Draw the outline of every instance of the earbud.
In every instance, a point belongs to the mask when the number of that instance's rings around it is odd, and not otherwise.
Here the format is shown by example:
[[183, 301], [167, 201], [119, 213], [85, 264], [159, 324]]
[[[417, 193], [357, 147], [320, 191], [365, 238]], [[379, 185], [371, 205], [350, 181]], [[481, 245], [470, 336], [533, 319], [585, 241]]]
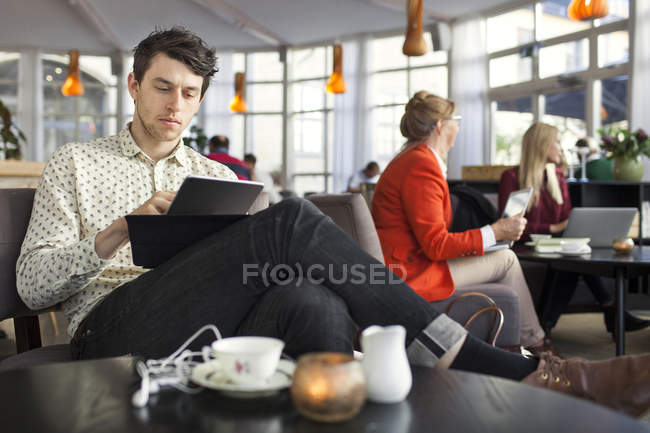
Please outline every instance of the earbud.
[[135, 392], [132, 397], [132, 404], [136, 407], [140, 408], [145, 407], [148, 401], [148, 392], [147, 392], [142, 388], [141, 388]]

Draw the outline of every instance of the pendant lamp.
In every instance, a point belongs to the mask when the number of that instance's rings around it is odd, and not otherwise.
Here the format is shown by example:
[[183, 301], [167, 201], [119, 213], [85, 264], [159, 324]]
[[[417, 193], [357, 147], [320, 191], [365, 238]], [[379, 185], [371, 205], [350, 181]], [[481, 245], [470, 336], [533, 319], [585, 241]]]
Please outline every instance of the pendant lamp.
[[326, 84], [326, 92], [336, 94], [341, 93], [345, 93], [347, 88], [342, 72], [342, 47], [339, 43], [333, 46], [333, 71]]
[[607, 0], [572, 0], [568, 7], [567, 12], [570, 19], [578, 21], [583, 20], [588, 20], [606, 17], [609, 12], [609, 8]]
[[407, 0], [407, 29], [406, 38], [402, 50], [404, 55], [409, 56], [419, 56], [424, 55], [427, 51], [427, 46], [424, 39], [422, 23], [423, 4], [421, 0]]
[[247, 106], [244, 98], [245, 76], [243, 72], [237, 72], [235, 75], [235, 94], [231, 102], [229, 107], [231, 111], [236, 112], [242, 113], [247, 111]]
[[79, 63], [79, 50], [73, 50], [69, 52], [69, 68], [67, 77], [61, 89], [62, 94], [65, 96], [79, 96], [84, 94], [84, 88], [80, 78]]

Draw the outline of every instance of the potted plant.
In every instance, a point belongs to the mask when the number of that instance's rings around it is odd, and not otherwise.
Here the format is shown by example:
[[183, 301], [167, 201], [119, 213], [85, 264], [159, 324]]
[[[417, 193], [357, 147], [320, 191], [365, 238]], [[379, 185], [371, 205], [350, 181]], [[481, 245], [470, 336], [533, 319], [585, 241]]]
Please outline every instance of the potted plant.
[[602, 137], [602, 149], [610, 153], [608, 158], [614, 160], [613, 169], [613, 175], [615, 180], [630, 181], [639, 181], [643, 176], [643, 163], [640, 157], [643, 155], [650, 157], [650, 139], [643, 129], [638, 129], [634, 132], [624, 129], [616, 129], [609, 128], [599, 130]]
[[0, 99], [0, 117], [2, 120], [2, 124], [0, 130], [0, 138], [3, 144], [2, 149], [4, 152], [4, 158], [20, 160], [22, 156], [21, 149], [21, 142], [24, 146], [26, 142], [26, 138], [23, 132], [17, 127], [13, 121], [11, 112], [5, 104]]
[[203, 129], [199, 126], [193, 125], [190, 129], [190, 135], [183, 138], [183, 141], [186, 146], [190, 147], [202, 154], [204, 154], [204, 150], [207, 144], [208, 140], [207, 136], [204, 133]]

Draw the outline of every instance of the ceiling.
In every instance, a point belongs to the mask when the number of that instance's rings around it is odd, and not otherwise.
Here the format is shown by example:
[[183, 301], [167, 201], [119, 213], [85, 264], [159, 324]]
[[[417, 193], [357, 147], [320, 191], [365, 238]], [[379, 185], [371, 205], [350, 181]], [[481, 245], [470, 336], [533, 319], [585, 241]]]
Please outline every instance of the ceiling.
[[[0, 49], [15, 49], [36, 48], [44, 50], [66, 51], [73, 48], [89, 53], [107, 53], [117, 50], [128, 51], [156, 27], [169, 27], [173, 25], [184, 25], [197, 33], [211, 45], [223, 50], [264, 48], [282, 45], [302, 45], [317, 42], [327, 42], [357, 34], [398, 30], [405, 27], [405, 0], [2, 0], [3, 13], [0, 17]], [[425, 21], [444, 20], [448, 21], [482, 10], [488, 10], [513, 0], [424, 0]]]

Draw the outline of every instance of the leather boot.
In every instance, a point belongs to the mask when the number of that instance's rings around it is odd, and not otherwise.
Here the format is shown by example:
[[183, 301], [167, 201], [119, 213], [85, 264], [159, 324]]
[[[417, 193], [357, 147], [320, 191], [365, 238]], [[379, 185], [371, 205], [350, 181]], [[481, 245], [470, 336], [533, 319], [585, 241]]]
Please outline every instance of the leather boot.
[[602, 361], [589, 361], [578, 358], [564, 360], [547, 353], [542, 353], [537, 370], [524, 378], [522, 382], [535, 386], [549, 389], [592, 401], [639, 418], [650, 409], [650, 354], [631, 356], [622, 356]]

